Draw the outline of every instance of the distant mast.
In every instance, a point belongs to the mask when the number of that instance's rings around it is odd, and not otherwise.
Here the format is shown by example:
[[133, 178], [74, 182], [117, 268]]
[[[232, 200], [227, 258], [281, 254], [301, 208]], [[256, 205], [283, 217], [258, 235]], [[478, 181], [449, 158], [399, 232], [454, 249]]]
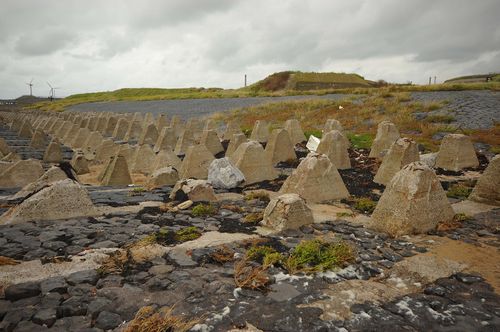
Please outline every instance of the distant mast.
[[248, 86], [247, 85], [247, 74], [245, 74], [244, 77], [244, 87]]

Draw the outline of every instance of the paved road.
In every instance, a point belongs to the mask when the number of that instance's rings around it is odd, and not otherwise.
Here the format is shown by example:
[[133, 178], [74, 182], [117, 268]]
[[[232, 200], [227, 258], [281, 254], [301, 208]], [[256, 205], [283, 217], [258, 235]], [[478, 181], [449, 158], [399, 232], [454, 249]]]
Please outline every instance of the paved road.
[[205, 116], [216, 112], [225, 111], [268, 103], [292, 100], [315, 99], [325, 99], [338, 100], [350, 96], [345, 94], [330, 94], [322, 96], [297, 96], [275, 97], [259, 97], [237, 98], [216, 98], [194, 99], [165, 100], [143, 101], [128, 101], [110, 102], [88, 103], [76, 105], [69, 108], [70, 111], [90, 111], [99, 112], [103, 111], [116, 112], [135, 112], [139, 111], [143, 112], [162, 113], [166, 113], [170, 115], [178, 115], [185, 119], [196, 117]]
[[[72, 106], [69, 110], [80, 111], [88, 111], [135, 112], [139, 111], [157, 113], [164, 112], [170, 115], [178, 115], [185, 119], [193, 117], [205, 116], [216, 112], [225, 111], [267, 103], [291, 100], [301, 100], [315, 98], [337, 100], [349, 97], [349, 95], [341, 94], [332, 94], [321, 96], [302, 96], [268, 97], [231, 98], [209, 99], [159, 100], [153, 101], [130, 101], [89, 103]], [[446, 111], [455, 117], [456, 123], [465, 128], [491, 128], [495, 122], [500, 122], [500, 92], [486, 91], [439, 91], [435, 92], [415, 92], [411, 94], [415, 101], [428, 102], [442, 100], [449, 100], [445, 110], [439, 110], [438, 112]]]

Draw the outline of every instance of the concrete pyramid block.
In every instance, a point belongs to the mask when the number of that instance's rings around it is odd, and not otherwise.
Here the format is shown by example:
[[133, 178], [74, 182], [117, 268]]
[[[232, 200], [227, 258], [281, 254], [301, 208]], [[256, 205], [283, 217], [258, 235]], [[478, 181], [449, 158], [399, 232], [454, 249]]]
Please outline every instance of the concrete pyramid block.
[[147, 145], [139, 145], [136, 149], [134, 156], [132, 168], [132, 172], [137, 173], [149, 174], [153, 171], [153, 167], [155, 158], [155, 155], [153, 151], [151, 146]]
[[164, 128], [169, 126], [169, 125], [167, 116], [163, 114], [159, 114], [157, 118], [155, 123], [158, 130], [160, 133], [163, 129]]
[[94, 160], [99, 163], [107, 162], [109, 158], [117, 153], [120, 147], [120, 146], [114, 143], [113, 140], [109, 139], [104, 139], [101, 144], [96, 151], [95, 159]]
[[118, 150], [118, 154], [122, 155], [126, 160], [128, 164], [128, 165], [132, 165], [134, 161], [135, 152], [136, 152], [134, 147], [128, 144], [120, 144]]
[[104, 139], [104, 138], [101, 133], [97, 131], [90, 132], [83, 146], [84, 149], [88, 149], [95, 152], [100, 145]]
[[[114, 136], [115, 130], [115, 129], [117, 126], [119, 120], [115, 117], [114, 116], [110, 116], [107, 120], [106, 126], [105, 130], [103, 134], [106, 136]], [[128, 124], [123, 123], [122, 126], [124, 127], [128, 127]], [[122, 138], [123, 138], [126, 133], [127, 132], [124, 132]], [[117, 132], [118, 136], [120, 133]]]
[[217, 124], [214, 120], [210, 119], [208, 119], [204, 122], [203, 131], [208, 130], [212, 130], [216, 131], [217, 129]]
[[335, 166], [338, 169], [347, 169], [351, 168], [351, 164], [348, 151], [349, 145], [349, 141], [340, 131], [336, 130], [331, 130], [324, 135], [319, 144], [316, 150], [316, 152], [321, 154], [325, 154]]
[[479, 179], [470, 196], [469, 195], [469, 200], [487, 204], [492, 205], [500, 206], [500, 155], [497, 155], [493, 158], [492, 158], [489, 164]]
[[18, 132], [18, 136], [26, 138], [31, 139], [31, 138], [33, 134], [33, 129], [31, 125], [28, 121], [24, 121], [21, 127]]
[[98, 121], [95, 131], [97, 131], [103, 135], [106, 133], [106, 130], [108, 122], [108, 117], [104, 116], [102, 116], [98, 118]]
[[156, 127], [154, 124], [150, 124], [145, 127], [144, 127], [143, 131], [139, 140], [140, 145], [144, 144], [148, 144], [152, 146], [156, 144], [159, 135]]
[[270, 134], [269, 132], [270, 130], [270, 124], [267, 122], [263, 120], [257, 120], [254, 125], [250, 138], [250, 139], [258, 142], [263, 143], [267, 142]]
[[238, 133], [233, 135], [230, 141], [226, 152], [226, 156], [228, 157], [232, 155], [241, 144], [247, 142], [248, 140], [244, 133]]
[[462, 134], [448, 134], [443, 139], [440, 146], [436, 160], [436, 167], [453, 171], [459, 171], [466, 168], [470, 168], [479, 166], [479, 162], [473, 145], [469, 137]]
[[10, 153], [11, 151], [10, 147], [9, 147], [4, 138], [0, 137], [0, 153], [4, 155], [6, 155]]
[[55, 132], [53, 136], [54, 136], [62, 140], [62, 139], [71, 128], [73, 124], [72, 122], [68, 121], [64, 121], [61, 127]]
[[80, 128], [79, 124], [74, 123], [71, 127], [64, 135], [61, 139], [63, 143], [64, 143], [69, 146], [70, 146], [75, 137], [74, 135], [78, 132]]
[[170, 150], [160, 150], [162, 151], [158, 152], [155, 158], [153, 169], [154, 170], [171, 166], [178, 170], [179, 170], [182, 164], [182, 162], [174, 152]]
[[172, 186], [176, 184], [179, 179], [178, 173], [176, 169], [170, 166], [168, 166], [156, 170], [153, 172], [148, 180], [147, 186], [150, 188], [156, 188], [166, 186]]
[[338, 120], [334, 119], [328, 119], [325, 124], [323, 130], [323, 135], [333, 130], [337, 130], [341, 132], [343, 132], [343, 128], [341, 124]]
[[300, 124], [298, 120], [294, 119], [290, 119], [285, 122], [284, 128], [288, 133], [290, 137], [291, 142], [295, 145], [299, 143], [305, 142], [307, 140], [302, 129]]
[[88, 160], [85, 157], [83, 153], [74, 153], [72, 159], [70, 163], [77, 175], [86, 174], [90, 172]]
[[405, 166], [399, 171], [395, 175], [387, 186], [376, 207], [372, 215], [372, 227], [377, 230], [384, 232], [392, 236], [399, 236], [412, 234], [425, 233], [433, 229], [441, 222], [451, 221], [454, 216], [454, 212], [438, 179], [433, 170], [421, 162], [414, 162]]
[[92, 202], [85, 188], [76, 182], [70, 179], [67, 179], [55, 182], [39, 191], [25, 200], [19, 205], [8, 211], [5, 217], [2, 218], [5, 224], [11, 224], [30, 221], [67, 219], [71, 218], [87, 216], [94, 216], [99, 214]]
[[276, 129], [272, 131], [272, 132], [268, 140], [265, 150], [266, 158], [271, 161], [272, 165], [276, 165], [280, 162], [292, 161], [297, 159], [294, 148], [294, 144], [291, 142], [290, 137], [287, 131], [283, 129]]
[[372, 158], [382, 159], [382, 157], [396, 140], [400, 138], [400, 134], [398, 128], [392, 123], [388, 121], [383, 121], [378, 124], [377, 133], [375, 138], [372, 144], [370, 152], [369, 157]]
[[87, 129], [89, 129], [89, 131], [95, 131], [97, 127], [98, 123], [98, 118], [94, 116], [93, 116], [89, 118], [89, 123], [88, 121]]
[[126, 159], [121, 155], [118, 154], [110, 158], [108, 163], [105, 168], [102, 174], [101, 185], [106, 186], [124, 186], [132, 184], [132, 180]]
[[50, 143], [45, 151], [43, 158], [43, 161], [49, 163], [59, 163], [63, 160], [62, 149], [61, 145], [58, 141], [54, 140]]
[[235, 134], [242, 134], [241, 128], [240, 124], [236, 121], [229, 121], [223, 134], [223, 140], [231, 140]]
[[311, 210], [307, 205], [303, 199], [296, 194], [283, 194], [271, 200], [265, 210], [262, 223], [265, 226], [272, 228], [277, 231], [282, 231], [288, 229], [297, 229], [302, 226], [314, 223], [313, 215]]
[[37, 180], [44, 172], [43, 168], [39, 160], [31, 159], [26, 160], [20, 160], [14, 163], [0, 174], [0, 187], [8, 188], [19, 187], [23, 187], [28, 184]]
[[186, 128], [182, 133], [178, 139], [174, 150], [177, 155], [181, 155], [185, 154], [187, 150], [190, 146], [195, 145], [195, 140], [193, 132], [187, 128]]
[[127, 133], [124, 138], [125, 141], [137, 141], [139, 140], [142, 133], [142, 122], [140, 121], [133, 121], [129, 123], [129, 127], [128, 128]]
[[342, 199], [349, 197], [349, 193], [336, 167], [326, 155], [312, 152], [305, 158], [286, 180], [280, 189], [280, 193], [293, 193], [297, 194], [308, 202], [312, 202], [316, 203]]
[[70, 141], [70, 146], [74, 149], [80, 148], [84, 148], [85, 147], [85, 143], [89, 136], [91, 132], [86, 128], [80, 128], [77, 133], [73, 140]]
[[115, 127], [114, 131], [112, 135], [115, 139], [120, 140], [126, 140], [126, 138], [130, 124], [126, 119], [122, 118], [120, 118], [117, 123]]
[[201, 135], [200, 144], [201, 144], [205, 145], [210, 152], [214, 155], [216, 155], [219, 153], [224, 151], [224, 148], [223, 148], [219, 138], [215, 130], [204, 130]]
[[229, 157], [231, 162], [244, 174], [246, 180], [244, 184], [250, 184], [267, 180], [272, 180], [278, 177], [278, 173], [274, 168], [270, 161], [266, 156], [265, 152], [261, 144], [255, 141], [250, 141], [241, 144], [233, 154]]
[[50, 140], [49, 136], [45, 134], [42, 130], [36, 129], [31, 139], [30, 146], [36, 149], [43, 149], [47, 146], [50, 141]]
[[9, 198], [9, 201], [18, 202], [22, 201], [29, 196], [30, 196], [44, 188], [48, 186], [52, 183], [58, 181], [63, 180], [68, 178], [67, 174], [60, 168], [56, 166], [53, 166], [48, 170], [39, 178], [35, 181], [26, 185], [19, 191], [16, 194]]
[[155, 145], [153, 149], [155, 153], [161, 150], [174, 150], [176, 146], [177, 140], [174, 129], [170, 127], [164, 127], [161, 132]]
[[208, 175], [208, 168], [213, 160], [215, 159], [212, 153], [202, 144], [191, 146], [188, 148], [185, 156], [179, 171], [179, 178], [182, 179], [194, 178], [197, 179], [207, 179]]
[[404, 166], [410, 163], [420, 160], [417, 144], [413, 140], [406, 138], [401, 138], [394, 142], [391, 146], [384, 158], [374, 178], [374, 182], [385, 185], [389, 183], [394, 175]]
[[180, 137], [180, 136], [185, 128], [183, 123], [181, 119], [178, 115], [174, 115], [171, 120], [170, 125], [170, 127], [174, 129], [176, 136], [176, 137]]

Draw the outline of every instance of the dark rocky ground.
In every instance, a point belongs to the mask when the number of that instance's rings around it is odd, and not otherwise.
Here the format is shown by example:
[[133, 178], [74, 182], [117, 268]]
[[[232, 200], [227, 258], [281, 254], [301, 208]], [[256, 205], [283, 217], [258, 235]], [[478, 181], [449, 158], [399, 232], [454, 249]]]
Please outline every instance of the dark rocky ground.
[[500, 123], [500, 92], [481, 90], [474, 91], [446, 91], [424, 92], [412, 92], [412, 100], [423, 102], [440, 101], [449, 101], [443, 110], [436, 111], [441, 114], [450, 114], [455, 118], [454, 123], [464, 128], [477, 129], [487, 129], [492, 127], [496, 123]]

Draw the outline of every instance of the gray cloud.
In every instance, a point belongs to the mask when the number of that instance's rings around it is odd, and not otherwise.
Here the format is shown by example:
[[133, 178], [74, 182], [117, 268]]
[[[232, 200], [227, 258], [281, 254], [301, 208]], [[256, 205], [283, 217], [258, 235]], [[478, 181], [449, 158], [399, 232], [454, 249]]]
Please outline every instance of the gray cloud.
[[[14, 97], [25, 92], [24, 82], [34, 76], [37, 82], [50, 81], [65, 87], [62, 94], [114, 89], [122, 87], [175, 87], [198, 86], [240, 87], [245, 72], [253, 82], [272, 72], [285, 70], [358, 72], [368, 78], [402, 82], [410, 81], [423, 83], [430, 74], [445, 79], [452, 76], [487, 71], [500, 71], [500, 26], [497, 22], [500, 4], [498, 0], [471, 1], [467, 0], [398, 0], [304, 1], [294, 0], [270, 2], [266, 0], [241, 1], [233, 0], [174, 0], [170, 1], [76, 0], [56, 1], [2, 0], [3, 17], [0, 21], [0, 96]], [[40, 91], [45, 94], [45, 88], [39, 87]]]

